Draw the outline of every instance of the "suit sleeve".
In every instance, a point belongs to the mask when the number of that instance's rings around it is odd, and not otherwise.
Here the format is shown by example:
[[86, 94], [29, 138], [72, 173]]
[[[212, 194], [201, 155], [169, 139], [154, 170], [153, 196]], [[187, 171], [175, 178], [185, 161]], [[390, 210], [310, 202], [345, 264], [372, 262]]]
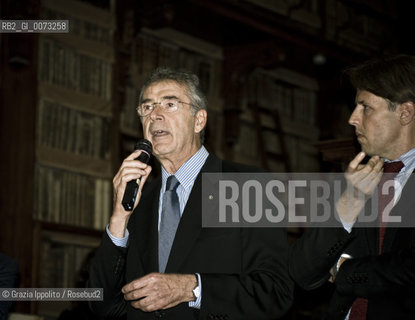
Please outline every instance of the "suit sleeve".
[[401, 293], [405, 291], [413, 291], [415, 287], [415, 243], [413, 242], [403, 248], [379, 255], [366, 256], [345, 261], [342, 265], [336, 278], [336, 290], [343, 294], [352, 294], [356, 296], [369, 298], [376, 295], [385, 294]]
[[103, 301], [90, 301], [90, 307], [93, 312], [102, 317], [117, 317], [123, 315], [126, 311], [126, 303], [120, 289], [125, 283], [125, 266], [126, 248], [116, 247], [105, 232], [101, 244], [96, 253], [91, 263], [88, 285], [89, 288], [103, 288]]
[[[17, 261], [13, 259], [6, 255], [0, 253], [0, 288], [8, 288], [15, 287], [18, 281], [19, 270]], [[0, 301], [0, 319], [6, 319], [10, 308], [12, 304], [12, 301]]]
[[293, 288], [293, 283], [288, 274], [288, 247], [286, 235], [283, 229], [269, 228], [256, 229], [252, 228], [241, 228], [242, 269], [240, 274], [201, 274], [202, 282], [202, 296], [201, 319], [209, 318], [209, 314], [226, 314], [232, 319], [271, 319], [279, 317], [286, 313], [292, 304]]
[[291, 249], [289, 267], [290, 274], [296, 283], [304, 289], [311, 290], [323, 285], [328, 279], [330, 275], [329, 271], [337, 261], [348, 245], [353, 241], [354, 233], [349, 234], [344, 228], [321, 228], [307, 229], [301, 238], [295, 242]]

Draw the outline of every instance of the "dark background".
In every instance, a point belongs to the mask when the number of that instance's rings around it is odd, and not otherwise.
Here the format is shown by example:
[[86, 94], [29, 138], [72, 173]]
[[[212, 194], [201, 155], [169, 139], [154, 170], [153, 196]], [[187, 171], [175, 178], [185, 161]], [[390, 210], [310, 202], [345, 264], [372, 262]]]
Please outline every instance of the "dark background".
[[[413, 1], [373, 0], [208, 0], [171, 0], [133, 1], [88, 0], [79, 2], [110, 12], [115, 22], [111, 45], [114, 52], [111, 107], [111, 129], [107, 137], [112, 156], [107, 160], [112, 175], [138, 136], [123, 132], [119, 124], [122, 107], [125, 103], [125, 88], [130, 84], [132, 51], [136, 37], [143, 28], [154, 30], [170, 28], [212, 44], [221, 49], [223, 56], [219, 81], [221, 105], [214, 115], [220, 122], [210, 122], [206, 144], [209, 149], [227, 159], [240, 160], [238, 146], [246, 144], [258, 144], [258, 150], [249, 158], [260, 166], [267, 167], [266, 139], [258, 133], [265, 129], [253, 119], [252, 136], [258, 136], [256, 140], [244, 141], [241, 136], [243, 106], [241, 99], [247, 87], [249, 77], [256, 69], [269, 70], [285, 68], [309, 77], [318, 84], [315, 128], [319, 131], [317, 140], [304, 142], [316, 150], [314, 170], [340, 171], [357, 149], [352, 130], [346, 121], [353, 107], [354, 91], [342, 77], [342, 70], [348, 66], [376, 56], [398, 53], [415, 54], [415, 44], [413, 33]], [[0, 33], [0, 218], [0, 251], [18, 259], [20, 266], [20, 287], [39, 287], [39, 270], [45, 266], [41, 256], [44, 233], [54, 232], [76, 237], [100, 238], [101, 230], [58, 222], [42, 221], [34, 217], [37, 187], [35, 168], [39, 161], [35, 142], [39, 95], [39, 34], [22, 34]], [[296, 304], [288, 317], [292, 319], [319, 319], [331, 289], [329, 285], [312, 293], [307, 293], [298, 289]], [[42, 15], [42, 2], [35, 0], [1, 0], [0, 7], [0, 19], [40, 19]], [[28, 313], [41, 313], [36, 303], [17, 303], [13, 310]], [[285, 159], [285, 170], [297, 171], [298, 165]], [[276, 127], [270, 130], [279, 137], [285, 135]], [[294, 239], [302, 233], [298, 230], [290, 235]]]

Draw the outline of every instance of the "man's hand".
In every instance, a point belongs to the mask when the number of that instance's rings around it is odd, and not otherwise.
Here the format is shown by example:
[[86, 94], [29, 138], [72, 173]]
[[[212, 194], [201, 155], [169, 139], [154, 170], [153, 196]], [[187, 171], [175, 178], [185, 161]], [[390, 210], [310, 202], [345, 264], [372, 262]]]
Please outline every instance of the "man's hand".
[[371, 157], [367, 164], [361, 164], [361, 162], [365, 156], [365, 152], [360, 152], [350, 163], [345, 173], [345, 177], [348, 185], [346, 190], [345, 190], [336, 204], [336, 208], [342, 221], [350, 223], [355, 221], [363, 208], [366, 202], [372, 195], [382, 176], [383, 159], [378, 156]]
[[346, 171], [345, 176], [349, 186], [353, 187], [353, 194], [356, 198], [360, 198], [363, 194], [366, 199], [370, 198], [379, 182], [381, 178], [383, 173], [382, 169], [384, 161], [379, 156], [375, 156], [371, 157], [369, 161], [364, 165], [359, 163], [365, 158], [365, 152], [360, 152], [350, 163]]
[[130, 301], [132, 306], [143, 311], [148, 312], [174, 307], [180, 303], [194, 300], [193, 290], [198, 284], [196, 275], [190, 274], [170, 274], [152, 273], [129, 283], [122, 288], [125, 300]]
[[[335, 266], [331, 268], [329, 274], [330, 272], [330, 277], [328, 281], [334, 283], [336, 278], [337, 273], [339, 272], [340, 268], [344, 261], [351, 259], [352, 257], [348, 255], [342, 256], [344, 255], [342, 255], [337, 262]], [[334, 270], [335, 269], [337, 270]]]
[[114, 198], [113, 211], [110, 221], [109, 229], [111, 234], [116, 237], [120, 238], [124, 237], [125, 230], [130, 214], [131, 216], [132, 211], [126, 211], [123, 207], [121, 203], [125, 191], [126, 185], [129, 181], [140, 179], [138, 182], [139, 186], [135, 203], [134, 210], [140, 201], [143, 186], [152, 170], [152, 167], [135, 159], [140, 155], [142, 151], [138, 150], [128, 156], [123, 162], [117, 173], [113, 179]]

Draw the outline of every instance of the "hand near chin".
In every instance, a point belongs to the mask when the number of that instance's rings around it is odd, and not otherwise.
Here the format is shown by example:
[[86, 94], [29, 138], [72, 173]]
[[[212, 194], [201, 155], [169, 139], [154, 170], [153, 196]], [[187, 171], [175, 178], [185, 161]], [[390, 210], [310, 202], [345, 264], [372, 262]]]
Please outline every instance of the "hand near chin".
[[345, 173], [346, 183], [347, 181], [347, 187], [336, 204], [336, 208], [342, 221], [347, 222], [352, 222], [356, 220], [358, 215], [363, 208], [367, 200], [370, 199], [382, 176], [383, 159], [376, 155], [371, 157], [366, 164], [361, 164], [361, 162], [365, 156], [365, 152], [360, 152], [350, 163]]

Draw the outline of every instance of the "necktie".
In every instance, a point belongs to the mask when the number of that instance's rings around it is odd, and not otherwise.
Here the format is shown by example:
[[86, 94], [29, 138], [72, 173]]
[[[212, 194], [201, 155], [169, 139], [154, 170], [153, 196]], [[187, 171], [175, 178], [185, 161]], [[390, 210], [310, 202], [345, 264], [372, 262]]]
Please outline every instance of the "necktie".
[[[380, 220], [379, 231], [379, 254], [381, 254], [383, 241], [385, 232], [385, 228], [386, 222], [382, 222], [382, 217], [385, 217], [389, 215], [388, 213], [383, 216], [383, 212], [390, 201], [393, 201], [394, 195], [394, 190], [393, 183], [391, 189], [382, 192], [382, 188], [387, 181], [393, 181], [396, 176], [404, 166], [403, 162], [399, 161], [394, 162], [385, 162], [383, 168], [383, 175], [379, 183], [378, 190], [378, 216]], [[349, 320], [362, 320], [366, 319], [368, 300], [364, 298], [357, 298], [354, 302], [351, 309]]]
[[164, 272], [166, 267], [171, 248], [180, 219], [180, 209], [179, 200], [177, 195], [176, 190], [180, 183], [179, 182], [174, 175], [168, 177], [166, 184], [166, 189], [163, 196], [162, 208], [160, 225], [159, 236], [159, 271]]
[[394, 188], [393, 183], [391, 189], [382, 192], [383, 185], [388, 181], [393, 181], [396, 176], [404, 166], [403, 162], [399, 161], [395, 162], [389, 162], [384, 164], [384, 173], [378, 187], [378, 197], [379, 201], [378, 208], [378, 217], [380, 218], [379, 233], [379, 254], [381, 253], [385, 231], [386, 222], [381, 219], [390, 215], [386, 212], [383, 216], [383, 212], [386, 206], [394, 199]]

